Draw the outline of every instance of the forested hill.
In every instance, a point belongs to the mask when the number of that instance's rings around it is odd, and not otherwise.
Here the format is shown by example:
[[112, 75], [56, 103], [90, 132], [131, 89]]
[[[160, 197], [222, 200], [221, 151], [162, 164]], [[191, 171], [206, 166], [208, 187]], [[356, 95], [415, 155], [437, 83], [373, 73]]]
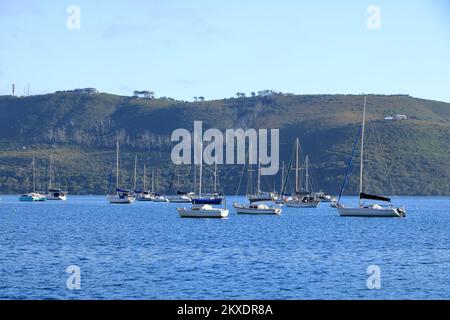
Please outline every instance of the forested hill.
[[[46, 189], [50, 149], [54, 152], [55, 185], [68, 188], [71, 193], [90, 194], [105, 194], [109, 185], [116, 139], [121, 143], [121, 185], [129, 185], [135, 154], [138, 155], [139, 180], [142, 176], [142, 166], [146, 164], [149, 175], [153, 168], [158, 174], [158, 191], [173, 192], [175, 183], [174, 168], [170, 161], [170, 152], [174, 143], [169, 141], [173, 129], [182, 128], [192, 130], [194, 120], [202, 120], [204, 128], [280, 128], [281, 160], [288, 162], [295, 137], [300, 136], [303, 155], [309, 155], [313, 188], [337, 193], [341, 184], [352, 145], [361, 122], [363, 97], [358, 95], [302, 95], [274, 94], [209, 101], [193, 102], [178, 101], [171, 99], [142, 99], [106, 94], [62, 93], [25, 97], [0, 96], [0, 193], [18, 193], [30, 191], [31, 181], [31, 158], [36, 155], [39, 188]], [[368, 95], [367, 101], [366, 168], [367, 191], [386, 194], [431, 195], [450, 195], [450, 103], [419, 99], [404, 95]], [[228, 194], [235, 194], [242, 171], [240, 166], [220, 166], [220, 184]], [[180, 189], [192, 189], [192, 168], [184, 165], [180, 170]], [[263, 189], [272, 190], [279, 187], [280, 176], [263, 178]], [[347, 192], [356, 193], [358, 161], [356, 161]], [[408, 115], [408, 120], [388, 121], [384, 117], [398, 114]], [[209, 180], [210, 169], [206, 168], [206, 185]], [[245, 185], [240, 188], [240, 193], [245, 193]]]

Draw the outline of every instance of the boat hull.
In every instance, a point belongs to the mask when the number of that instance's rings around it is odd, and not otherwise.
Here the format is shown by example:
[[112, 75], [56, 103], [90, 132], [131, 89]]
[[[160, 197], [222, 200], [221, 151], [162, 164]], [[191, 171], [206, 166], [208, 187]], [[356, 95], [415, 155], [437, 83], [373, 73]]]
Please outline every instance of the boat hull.
[[319, 206], [320, 202], [320, 201], [309, 202], [293, 201], [288, 201], [284, 204], [288, 207], [295, 208], [316, 208]]
[[66, 201], [67, 200], [67, 196], [65, 195], [56, 196], [52, 195], [47, 195], [47, 200], [64, 201]]
[[263, 215], [278, 215], [282, 212], [281, 208], [273, 208], [263, 209], [244, 207], [246, 206], [232, 205], [235, 210], [237, 214], [244, 214]]
[[147, 201], [151, 201], [150, 202], [154, 200], [150, 197], [138, 197], [137, 196], [136, 201], [145, 201], [143, 202]]
[[384, 208], [380, 209], [366, 208], [353, 208], [337, 207], [340, 216], [366, 217], [403, 217], [404, 213], [397, 208]]
[[191, 203], [191, 201], [185, 200], [175, 200], [169, 199], [169, 202], [172, 203], [182, 203], [186, 204], [187, 203]]
[[177, 210], [181, 218], [224, 218], [228, 217], [229, 210], [224, 209], [202, 210], [203, 209], [198, 210], [194, 210], [185, 208], [178, 208]]
[[130, 197], [124, 197], [124, 198], [116, 196], [109, 196], [108, 199], [109, 203], [114, 204], [130, 204], [134, 202], [134, 198]]
[[193, 200], [192, 198], [192, 203], [195, 204], [199, 205], [204, 204], [217, 205], [221, 205], [223, 202], [223, 198], [194, 198]]
[[19, 199], [19, 201], [24, 202], [42, 202], [47, 200], [46, 198], [42, 196], [43, 197], [27, 196], [20, 196]]

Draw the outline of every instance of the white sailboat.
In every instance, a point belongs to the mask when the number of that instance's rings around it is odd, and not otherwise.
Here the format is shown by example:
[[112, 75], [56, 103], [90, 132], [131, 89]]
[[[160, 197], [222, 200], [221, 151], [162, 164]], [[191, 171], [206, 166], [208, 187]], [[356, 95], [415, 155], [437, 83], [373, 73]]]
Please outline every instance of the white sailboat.
[[146, 188], [146, 166], [144, 163], [143, 172], [143, 190], [137, 193], [136, 201], [153, 201], [154, 196], [153, 183], [153, 178], [154, 178], [152, 169], [152, 191], [148, 191]]
[[287, 207], [300, 208], [316, 208], [320, 205], [320, 200], [310, 194], [308, 190], [309, 189], [308, 182], [309, 184], [308, 169], [308, 161], [306, 164], [306, 176], [307, 192], [301, 192], [301, 188], [299, 170], [300, 172], [299, 161], [299, 140], [297, 137], [296, 142], [296, 155], [295, 178], [295, 194], [291, 197], [286, 200], [285, 203]]
[[[360, 179], [359, 184], [360, 188], [359, 203], [359, 207], [346, 207], [338, 201], [335, 205], [340, 216], [369, 217], [403, 217], [406, 215], [406, 211], [404, 207], [396, 207], [392, 205], [390, 199], [382, 196], [368, 194], [363, 192], [364, 155], [364, 139], [365, 129], [366, 105], [367, 97], [364, 98], [363, 117], [361, 131], [361, 143], [360, 166]], [[364, 204], [363, 199], [380, 201], [388, 203], [387, 205], [373, 204]], [[343, 191], [349, 170], [348, 169], [341, 191], [340, 198]], [[356, 145], [356, 141], [353, 149], [352, 156], [353, 157]], [[351, 164], [351, 160], [350, 159], [349, 168]]]
[[[191, 208], [177, 208], [178, 214], [179, 212], [180, 217], [185, 218], [224, 218], [228, 217], [229, 212], [226, 208], [226, 203], [224, 203], [224, 208], [216, 208], [209, 204], [193, 204]], [[202, 195], [202, 178], [203, 156], [203, 146], [201, 149], [200, 163], [199, 176], [199, 197], [203, 196]]]
[[[168, 201], [167, 197], [157, 192], [154, 193], [153, 202], [160, 202], [167, 203]], [[158, 180], [159, 174], [159, 169], [157, 169], [156, 176], [156, 190], [159, 190], [159, 178]], [[153, 177], [152, 179], [152, 187], [153, 185]], [[152, 172], [152, 176], [154, 174], [153, 170]], [[152, 189], [153, 191], [153, 186]]]
[[249, 191], [247, 197], [249, 201], [249, 204], [244, 204], [236, 202], [232, 204], [237, 214], [244, 214], [267, 215], [265, 214], [273, 215], [277, 215], [281, 214], [282, 210], [280, 205], [276, 205], [272, 206], [264, 203], [266, 201], [273, 201], [273, 198], [263, 196], [260, 191], [260, 173], [261, 171], [260, 164], [258, 164], [258, 171], [257, 190], [256, 194], [252, 194], [252, 171], [251, 164], [248, 171], [248, 182], [247, 187]]
[[119, 188], [119, 143], [117, 140], [116, 145], [116, 188], [115, 193], [111, 194], [107, 196], [108, 201], [112, 204], [129, 204], [133, 202], [134, 202], [135, 198], [131, 191]]
[[35, 156], [33, 156], [32, 167], [33, 190], [32, 192], [27, 194], [23, 194], [19, 196], [19, 201], [26, 202], [40, 202], [45, 201], [47, 200], [45, 196], [37, 192], [36, 191], [36, 181]]
[[48, 191], [46, 196], [47, 200], [53, 200], [66, 201], [68, 192], [64, 190], [52, 187], [52, 182], [53, 172], [52, 168], [53, 162], [53, 153], [52, 151], [50, 155], [49, 170], [49, 176]]
[[191, 198], [188, 193], [183, 192], [179, 191], [181, 185], [180, 180], [179, 164], [175, 166], [176, 183], [176, 187], [178, 190], [176, 195], [168, 196], [167, 198], [170, 203], [190, 203], [192, 202]]

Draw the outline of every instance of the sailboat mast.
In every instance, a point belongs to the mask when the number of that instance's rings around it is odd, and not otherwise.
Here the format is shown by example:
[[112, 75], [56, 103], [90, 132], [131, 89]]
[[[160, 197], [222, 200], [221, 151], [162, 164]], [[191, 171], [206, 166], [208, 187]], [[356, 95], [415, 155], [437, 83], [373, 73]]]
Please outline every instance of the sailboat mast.
[[144, 170], [143, 177], [143, 191], [146, 191], [146, 166], [144, 163], [144, 165], [143, 172]]
[[176, 177], [177, 191], [180, 191], [180, 180], [179, 165], [176, 165]]
[[36, 191], [36, 179], [35, 164], [35, 156], [33, 156], [32, 166], [33, 168], [33, 193], [37, 192]]
[[203, 162], [203, 143], [201, 146], [200, 160], [199, 177], [199, 195], [201, 198], [202, 192], [202, 180]]
[[257, 183], [257, 193], [258, 195], [262, 192], [260, 190], [261, 171], [260, 162], [258, 162], [258, 168]]
[[305, 186], [306, 190], [306, 192], [309, 192], [309, 157], [310, 156], [306, 155], [305, 164], [305, 170], [306, 182]]
[[155, 190], [155, 180], [154, 182], [155, 178], [154, 173], [154, 169], [152, 169], [152, 185], [151, 190], [154, 194]]
[[195, 162], [193, 167], [194, 171], [194, 191], [193, 189], [194, 194], [196, 194], [197, 188], [197, 170]]
[[116, 144], [116, 188], [119, 188], [119, 143], [117, 139]]
[[133, 190], [136, 190], [137, 182], [137, 154], [135, 154], [134, 169], [134, 177]]
[[[364, 142], [365, 128], [366, 108], [366, 102], [367, 96], [364, 97], [363, 117], [362, 123], [361, 142], [361, 146], [360, 165], [360, 195], [363, 191], [363, 175], [364, 149]], [[362, 200], [360, 196], [359, 201], [360, 207], [362, 204]]]
[[295, 189], [296, 193], [299, 193], [300, 189], [299, 174], [299, 138], [297, 138], [296, 141], [296, 160], [295, 177]]
[[283, 192], [284, 188], [285, 171], [285, 163], [283, 160], [282, 164], [281, 179], [281, 192]]
[[214, 188], [213, 192], [216, 193], [217, 193], [217, 159], [215, 159], [214, 170]]
[[48, 189], [50, 190], [52, 187], [52, 167], [53, 157], [53, 153], [52, 151], [50, 155], [49, 170], [49, 178]]

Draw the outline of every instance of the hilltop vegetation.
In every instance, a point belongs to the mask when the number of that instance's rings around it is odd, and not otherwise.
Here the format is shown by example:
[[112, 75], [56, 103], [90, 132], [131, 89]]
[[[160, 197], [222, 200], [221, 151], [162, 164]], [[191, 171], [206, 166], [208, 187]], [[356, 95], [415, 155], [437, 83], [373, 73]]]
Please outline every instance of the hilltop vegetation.
[[[19, 98], [7, 96], [0, 96], [0, 193], [18, 193], [28, 191], [31, 183], [31, 156], [36, 155], [37, 159], [39, 188], [46, 188], [50, 149], [54, 152], [55, 184], [69, 189], [71, 193], [94, 194], [105, 194], [109, 185], [116, 139], [121, 143], [121, 183], [126, 186], [130, 181], [134, 158], [134, 154], [138, 154], [139, 173], [143, 164], [147, 164], [148, 180], [152, 169], [159, 170], [159, 188], [161, 192], [175, 191], [173, 167], [170, 161], [171, 142], [170, 135], [174, 129], [181, 128], [192, 130], [194, 120], [203, 120], [203, 128], [280, 128], [280, 159], [288, 162], [295, 137], [301, 137], [302, 155], [309, 154], [314, 186], [332, 193], [337, 193], [341, 184], [352, 145], [361, 122], [362, 96], [352, 95], [292, 95], [276, 94], [209, 101], [188, 102], [169, 99], [140, 99], [106, 94], [60, 93]], [[403, 95], [368, 95], [366, 161], [367, 175], [370, 179], [368, 192], [388, 194], [423, 194], [427, 195], [450, 194], [450, 104], [441, 102], [419, 99]], [[228, 194], [235, 194], [242, 170], [240, 166], [221, 166], [220, 181]], [[186, 165], [182, 170], [180, 189], [191, 190], [193, 169]], [[280, 185], [280, 176], [264, 178], [263, 185], [268, 191]], [[405, 113], [410, 119], [403, 121], [383, 121], [384, 116]], [[347, 189], [349, 193], [357, 192], [357, 174], [353, 174]], [[358, 173], [357, 160], [353, 172]], [[208, 171], [205, 180], [210, 181]]]

